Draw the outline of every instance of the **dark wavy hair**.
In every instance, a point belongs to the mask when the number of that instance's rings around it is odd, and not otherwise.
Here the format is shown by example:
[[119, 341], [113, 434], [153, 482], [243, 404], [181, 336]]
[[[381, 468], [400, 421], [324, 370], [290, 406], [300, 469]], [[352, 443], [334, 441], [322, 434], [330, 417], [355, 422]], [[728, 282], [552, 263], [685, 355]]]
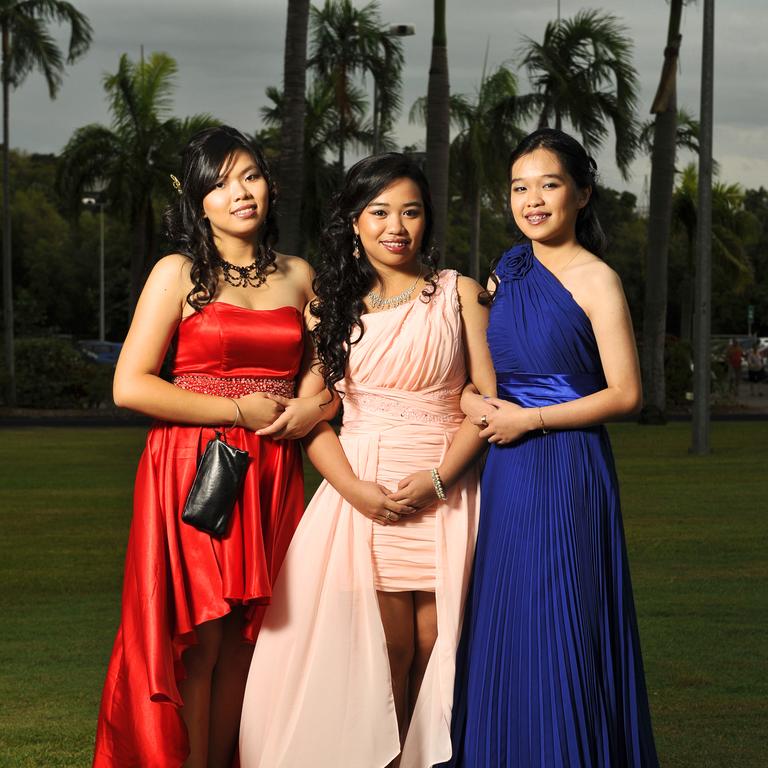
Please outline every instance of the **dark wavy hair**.
[[214, 263], [219, 255], [215, 245], [210, 225], [203, 212], [203, 198], [211, 191], [222, 174], [226, 173], [236, 153], [242, 150], [251, 156], [267, 182], [269, 195], [267, 216], [261, 230], [256, 256], [257, 278], [263, 280], [274, 267], [275, 257], [274, 246], [278, 238], [276, 218], [276, 189], [267, 163], [261, 150], [241, 132], [229, 126], [219, 126], [200, 131], [191, 138], [182, 153], [181, 192], [178, 199], [164, 211], [163, 218], [171, 252], [183, 254], [192, 261], [191, 276], [193, 287], [187, 296], [187, 303], [197, 310], [214, 299], [220, 271]]
[[[596, 204], [599, 198], [597, 185], [598, 175], [596, 162], [576, 139], [560, 130], [549, 128], [542, 128], [524, 137], [511, 153], [508, 163], [508, 178], [511, 179], [512, 167], [518, 159], [539, 149], [549, 150], [557, 155], [564, 169], [572, 179], [579, 190], [590, 188], [591, 192], [588, 202], [578, 213], [575, 225], [576, 239], [582, 247], [601, 258], [605, 255], [607, 240], [596, 214]], [[490, 265], [492, 281], [496, 282], [494, 272], [502, 253]]]
[[[419, 187], [424, 208], [425, 226], [421, 247], [421, 258], [426, 271], [425, 279], [427, 283], [420, 298], [427, 302], [436, 291], [438, 254], [432, 243], [434, 215], [427, 178], [414, 160], [400, 153], [385, 153], [364, 158], [348, 170], [343, 189], [333, 198], [328, 222], [321, 233], [314, 290], [317, 296], [309, 310], [318, 321], [312, 334], [323, 378], [329, 390], [334, 391], [336, 383], [344, 378], [351, 348], [363, 335], [361, 316], [364, 310], [363, 299], [374, 285], [377, 275], [364, 253], [359, 237], [355, 236], [352, 225], [369, 203], [383, 190], [398, 180], [409, 178]], [[362, 256], [357, 260], [352, 253], [356, 244]]]

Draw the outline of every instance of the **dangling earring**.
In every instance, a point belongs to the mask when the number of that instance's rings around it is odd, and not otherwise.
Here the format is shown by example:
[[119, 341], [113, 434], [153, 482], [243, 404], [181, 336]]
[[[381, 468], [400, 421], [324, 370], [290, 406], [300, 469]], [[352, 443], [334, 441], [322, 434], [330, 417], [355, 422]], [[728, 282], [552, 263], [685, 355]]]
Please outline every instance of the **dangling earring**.
[[361, 255], [358, 243], [358, 238], [359, 237], [355, 236], [353, 249], [352, 254], [355, 260], [360, 260]]

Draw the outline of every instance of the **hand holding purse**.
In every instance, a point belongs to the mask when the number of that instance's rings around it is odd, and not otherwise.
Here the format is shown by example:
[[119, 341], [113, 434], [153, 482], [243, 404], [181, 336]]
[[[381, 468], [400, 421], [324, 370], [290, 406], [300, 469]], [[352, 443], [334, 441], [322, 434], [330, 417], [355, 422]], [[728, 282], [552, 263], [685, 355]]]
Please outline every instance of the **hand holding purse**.
[[[230, 445], [226, 442], [225, 430], [215, 430], [215, 436], [208, 443], [199, 461], [195, 477], [186, 501], [181, 517], [182, 521], [216, 537], [221, 537], [225, 532], [237, 498], [241, 490], [250, 459], [249, 452]], [[233, 427], [237, 424], [240, 411], [236, 402], [237, 414]]]

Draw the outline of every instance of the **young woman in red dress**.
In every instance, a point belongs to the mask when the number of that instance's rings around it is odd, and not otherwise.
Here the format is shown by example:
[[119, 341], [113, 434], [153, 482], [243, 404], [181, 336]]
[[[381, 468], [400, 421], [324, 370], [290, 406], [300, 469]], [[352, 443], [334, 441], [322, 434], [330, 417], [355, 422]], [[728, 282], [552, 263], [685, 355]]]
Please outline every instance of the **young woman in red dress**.
[[[167, 214], [167, 225], [176, 252], [161, 259], [151, 272], [141, 296], [115, 372], [114, 402], [155, 418], [136, 476], [133, 519], [127, 551], [121, 622], [108, 669], [97, 729], [94, 767], [154, 768], [230, 766], [234, 758], [244, 685], [264, 606], [269, 602], [273, 582], [304, 506], [302, 468], [298, 438], [332, 413], [322, 379], [311, 373], [311, 346], [306, 344], [305, 309], [312, 297], [312, 269], [304, 260], [275, 252], [274, 186], [261, 152], [236, 130], [223, 126], [198, 133], [185, 149], [178, 202]], [[224, 427], [229, 444], [248, 450], [251, 462], [225, 534], [218, 539], [180, 521], [199, 457], [216, 429]], [[171, 383], [159, 377], [161, 365], [171, 344], [175, 350]]]

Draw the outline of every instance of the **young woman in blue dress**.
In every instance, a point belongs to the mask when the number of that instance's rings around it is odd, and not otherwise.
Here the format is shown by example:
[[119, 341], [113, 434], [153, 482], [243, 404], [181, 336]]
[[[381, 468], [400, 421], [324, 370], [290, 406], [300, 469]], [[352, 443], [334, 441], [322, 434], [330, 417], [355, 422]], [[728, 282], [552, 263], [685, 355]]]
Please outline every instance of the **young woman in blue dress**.
[[526, 768], [645, 768], [658, 765], [652, 732], [611, 447], [602, 423], [635, 413], [641, 405], [640, 373], [629, 311], [618, 275], [602, 260], [606, 242], [595, 213], [596, 165], [577, 141], [560, 131], [545, 128], [526, 137], [512, 153], [510, 164], [510, 207], [524, 241], [499, 258], [488, 286], [492, 299], [488, 339], [496, 371], [498, 398], [482, 398], [468, 390], [461, 405], [491, 444], [483, 478], [480, 524], [471, 595], [465, 616], [454, 709], [452, 766]]

